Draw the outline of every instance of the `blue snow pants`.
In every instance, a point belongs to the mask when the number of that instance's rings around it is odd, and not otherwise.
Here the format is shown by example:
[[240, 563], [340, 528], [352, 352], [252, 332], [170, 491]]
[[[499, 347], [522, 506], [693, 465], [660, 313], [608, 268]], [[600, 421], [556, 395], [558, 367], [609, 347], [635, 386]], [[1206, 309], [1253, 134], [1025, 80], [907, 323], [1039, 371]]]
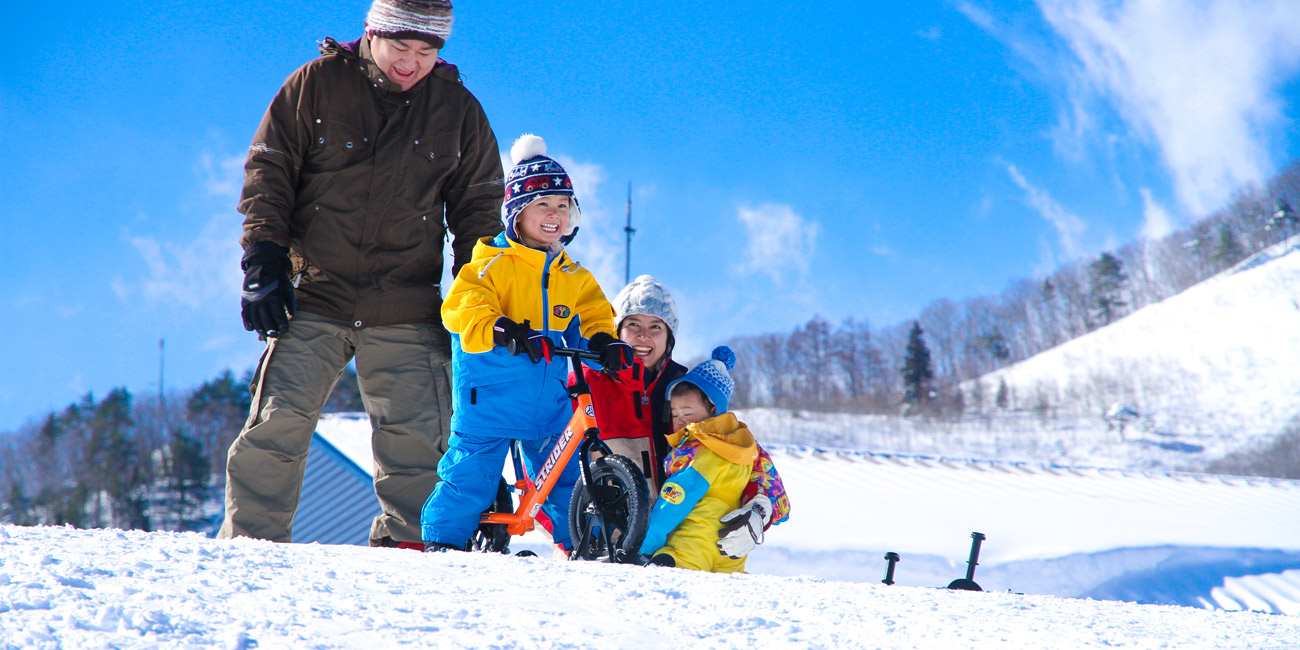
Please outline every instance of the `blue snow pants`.
[[[422, 540], [464, 546], [478, 526], [481, 515], [495, 499], [512, 438], [472, 434], [452, 433], [447, 450], [438, 465], [438, 473], [441, 479], [425, 502], [421, 514]], [[564, 468], [548, 499], [543, 503], [542, 510], [554, 524], [553, 539], [567, 548], [571, 546], [568, 524], [568, 511], [573, 489], [579, 478], [578, 460], [576, 454]], [[543, 440], [520, 440], [526, 472], [533, 477], [545, 461], [554, 444], [555, 436]]]

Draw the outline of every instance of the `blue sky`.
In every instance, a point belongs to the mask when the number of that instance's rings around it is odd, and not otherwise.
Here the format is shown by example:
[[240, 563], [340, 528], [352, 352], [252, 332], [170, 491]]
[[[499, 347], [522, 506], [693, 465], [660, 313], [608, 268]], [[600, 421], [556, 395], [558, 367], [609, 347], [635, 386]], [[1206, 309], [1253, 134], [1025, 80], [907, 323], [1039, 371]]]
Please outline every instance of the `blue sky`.
[[[574, 175], [585, 224], [572, 249], [612, 296], [624, 283], [623, 223], [628, 182], [633, 190], [632, 274], [654, 274], [674, 292], [681, 311], [680, 356], [695, 356], [734, 335], [787, 330], [819, 314], [836, 322], [851, 316], [885, 327], [912, 317], [936, 298], [961, 299], [1000, 291], [1010, 282], [1142, 237], [1162, 234], [1224, 204], [1236, 187], [1265, 178], [1300, 154], [1300, 41], [1287, 31], [1300, 22], [1300, 5], [1284, 0], [1240, 4], [1229, 0], [975, 0], [893, 3], [657, 3], [611, 1], [530, 3], [461, 1], [444, 57], [460, 65], [466, 84], [482, 102], [503, 149], [524, 131], [540, 134]], [[261, 347], [238, 319], [240, 215], [235, 211], [245, 149], [270, 98], [290, 71], [314, 57], [318, 38], [357, 38], [369, 2], [172, 2], [20, 4], [10, 8], [10, 55], [0, 72], [0, 195], [0, 298], [6, 377], [0, 385], [0, 430], [10, 429], [93, 390], [97, 397], [120, 385], [144, 396], [158, 392], [159, 339], [166, 339], [166, 385], [189, 388], [229, 367], [241, 373], [254, 364]]]

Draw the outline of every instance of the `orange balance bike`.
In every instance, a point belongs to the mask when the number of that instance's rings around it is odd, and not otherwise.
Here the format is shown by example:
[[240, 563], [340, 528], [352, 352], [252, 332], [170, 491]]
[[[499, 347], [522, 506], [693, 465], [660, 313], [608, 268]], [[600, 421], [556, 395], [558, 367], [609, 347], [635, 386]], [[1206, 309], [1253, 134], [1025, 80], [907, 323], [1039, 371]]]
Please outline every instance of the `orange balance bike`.
[[[508, 553], [510, 538], [533, 530], [539, 510], [553, 490], [563, 470], [577, 453], [581, 474], [569, 502], [568, 524], [573, 547], [569, 551], [569, 559], [594, 560], [610, 562], [634, 562], [646, 532], [652, 503], [644, 474], [629, 458], [612, 452], [601, 439], [590, 391], [582, 371], [581, 360], [600, 360], [597, 353], [574, 348], [554, 348], [551, 357], [566, 357], [571, 365], [573, 380], [568, 387], [569, 396], [576, 404], [573, 416], [534, 476], [525, 470], [518, 444], [512, 445], [512, 455], [517, 479], [511, 486], [503, 477], [494, 504], [481, 518], [480, 525], [470, 543], [474, 551]], [[518, 506], [514, 504], [513, 496], [518, 494]], [[521, 551], [519, 555], [532, 555], [530, 551]], [[593, 461], [593, 449], [598, 455]], [[551, 522], [557, 526], [565, 522]]]

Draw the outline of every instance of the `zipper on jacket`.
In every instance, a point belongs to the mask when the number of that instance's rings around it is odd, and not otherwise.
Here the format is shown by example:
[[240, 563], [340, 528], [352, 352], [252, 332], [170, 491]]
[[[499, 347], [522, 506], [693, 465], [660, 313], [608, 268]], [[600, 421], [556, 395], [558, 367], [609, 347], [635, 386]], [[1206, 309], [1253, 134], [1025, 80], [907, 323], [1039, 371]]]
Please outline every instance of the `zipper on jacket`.
[[549, 250], [546, 254], [545, 263], [542, 278], [543, 319], [543, 334], [549, 337], [549, 317], [550, 313], [549, 302], [549, 286], [550, 268], [552, 260], [551, 253]]
[[633, 395], [636, 414], [637, 419], [644, 419], [644, 416], [642, 406], [647, 402], [641, 391], [634, 391]]

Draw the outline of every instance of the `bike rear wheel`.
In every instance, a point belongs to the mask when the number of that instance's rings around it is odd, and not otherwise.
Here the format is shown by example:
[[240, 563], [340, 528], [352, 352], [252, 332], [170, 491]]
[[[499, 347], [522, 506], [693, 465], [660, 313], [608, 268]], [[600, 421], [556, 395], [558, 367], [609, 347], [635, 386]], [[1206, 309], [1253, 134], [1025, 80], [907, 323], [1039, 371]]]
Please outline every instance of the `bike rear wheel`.
[[569, 524], [573, 547], [571, 558], [577, 559], [619, 562], [635, 558], [647, 530], [651, 502], [645, 477], [639, 468], [623, 455], [608, 455], [591, 462], [592, 485], [588, 485], [585, 475], [576, 486], [570, 503]]
[[[470, 539], [468, 550], [489, 553], [509, 553], [510, 536], [506, 524], [481, 523]], [[500, 512], [504, 513], [513, 512], [514, 507], [509, 487], [503, 477], [499, 484], [498, 492], [494, 502], [487, 512]]]

